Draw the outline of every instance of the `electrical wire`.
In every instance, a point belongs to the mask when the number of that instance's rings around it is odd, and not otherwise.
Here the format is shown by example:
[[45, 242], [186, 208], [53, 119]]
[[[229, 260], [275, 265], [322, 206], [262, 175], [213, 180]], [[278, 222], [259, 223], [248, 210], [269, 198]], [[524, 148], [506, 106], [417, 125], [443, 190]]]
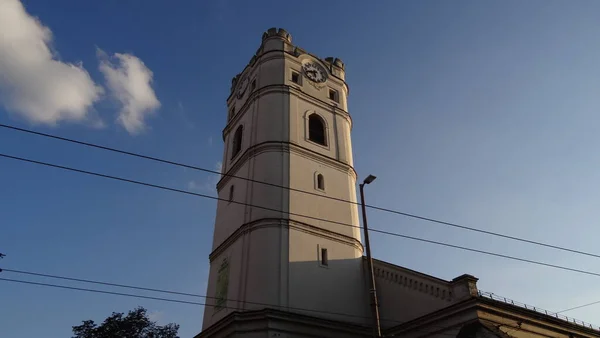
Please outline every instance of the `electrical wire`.
[[[148, 291], [176, 295], [209, 299], [216, 299], [218, 298], [205, 295], [190, 293], [168, 290], [121, 284], [101, 281], [77, 278], [62, 276], [26, 271], [1, 268], [0, 272], [10, 272], [20, 274], [64, 280], [93, 284], [117, 287], [143, 291]], [[354, 317], [364, 319], [369, 319], [370, 317], [361, 316], [345, 313], [341, 313], [303, 308], [285, 306], [286, 310], [305, 311], [350, 317]], [[269, 307], [278, 307], [272, 304], [258, 302], [235, 300], [237, 299], [222, 299], [226, 301], [237, 302], [252, 305], [257, 305]], [[204, 302], [203, 305], [207, 305]]]
[[[76, 144], [131, 156], [162, 163], [181, 167], [239, 179], [292, 191], [311, 195], [327, 199], [358, 205], [358, 202], [324, 195], [313, 192], [280, 185], [225, 173], [200, 167], [141, 154], [77, 140], [35, 131], [17, 127], [0, 123], [0, 127], [17, 131], [59, 140]], [[518, 237], [466, 226], [455, 223], [443, 221], [387, 208], [370, 205], [364, 205], [367, 207], [376, 210], [443, 225], [460, 229], [503, 238], [558, 250], [592, 257], [600, 258], [600, 254], [596, 254], [592, 253], [537, 241]]]
[[[68, 286], [55, 284], [29, 281], [7, 278], [0, 278], [1, 281], [38, 286], [42, 286], [69, 290], [111, 295], [135, 298], [162, 301], [167, 302], [209, 307], [215, 307], [218, 306], [206, 303], [181, 300], [169, 298], [148, 296], [126, 293], [93, 289], [87, 288]], [[287, 309], [291, 309], [343, 316], [348, 316], [366, 319], [370, 319], [370, 317], [344, 314], [319, 310], [310, 310], [306, 309], [283, 307]], [[449, 329], [448, 327], [434, 326], [428, 326], [429, 329], [409, 329], [408, 332], [414, 331], [431, 333], [431, 329]], [[224, 305], [218, 307], [234, 310], [248, 310], [241, 308]], [[522, 328], [500, 323], [487, 319], [487, 321], [509, 327], [515, 329], [520, 329]], [[447, 332], [437, 332], [433, 334], [439, 335], [456, 336], [456, 334]], [[166, 290], [153, 289], [133, 287], [133, 288], [145, 290], [157, 290], [157, 292], [165, 292]], [[402, 324], [402, 321], [385, 319], [385, 321]], [[101, 284], [105, 284], [119, 286], [119, 284], [99, 282], [96, 283]], [[78, 280], [73, 278], [61, 277], [59, 278], [70, 280]], [[282, 307], [265, 304], [267, 306], [275, 308]], [[31, 273], [34, 275], [39, 275], [44, 276], [44, 274]], [[399, 335], [385, 335], [391, 337], [396, 337]], [[187, 293], [176, 293], [184, 295]], [[90, 283], [91, 281], [82, 280]], [[7, 268], [3, 271], [9, 271]], [[46, 276], [52, 277], [50, 274]], [[228, 301], [232, 301], [230, 298]], [[166, 292], [171, 293], [171, 291]]]
[[[306, 218], [354, 228], [363, 228], [360, 226], [306, 215], [284, 211], [267, 207], [259, 206], [233, 200], [231, 201], [217, 197], [192, 192], [174, 188], [123, 178], [74, 168], [24, 158], [0, 153], [0, 157], [61, 169], [119, 181], [131, 183], [184, 194], [216, 200], [226, 201], [230, 203], [238, 204], [255, 208], [283, 213], [294, 216]], [[533, 260], [475, 249], [447, 243], [430, 240], [377, 229], [369, 229], [369, 231], [402, 238], [433, 244], [439, 245], [462, 250], [523, 262], [574, 272], [600, 277], [600, 273], [577, 269]]]
[[561, 313], [573, 310], [578, 309], [585, 307], [587, 307], [593, 305], [600, 304], [600, 301], [596, 301], [594, 302], [593, 302], [578, 306], [570, 308], [561, 311], [555, 312], [557, 313]]

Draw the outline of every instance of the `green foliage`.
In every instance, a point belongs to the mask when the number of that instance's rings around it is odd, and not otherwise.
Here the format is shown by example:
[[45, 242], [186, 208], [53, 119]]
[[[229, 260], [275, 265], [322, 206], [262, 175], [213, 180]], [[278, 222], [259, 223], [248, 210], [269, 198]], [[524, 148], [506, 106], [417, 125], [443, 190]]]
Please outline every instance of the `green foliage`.
[[82, 325], [71, 327], [74, 335], [72, 338], [179, 338], [177, 335], [179, 325], [171, 323], [164, 326], [159, 326], [148, 318], [146, 309], [141, 306], [131, 311], [124, 317], [124, 313], [114, 313], [104, 320], [103, 324], [97, 325], [91, 320], [83, 321]]

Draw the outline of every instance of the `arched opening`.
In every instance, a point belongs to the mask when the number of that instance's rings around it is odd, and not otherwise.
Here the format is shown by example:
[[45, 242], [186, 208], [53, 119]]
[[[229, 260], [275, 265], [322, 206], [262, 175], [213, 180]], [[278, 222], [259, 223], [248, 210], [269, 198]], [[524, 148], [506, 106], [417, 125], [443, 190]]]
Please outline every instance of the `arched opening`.
[[314, 113], [309, 116], [309, 140], [322, 145], [326, 145], [326, 141], [325, 124], [324, 120], [317, 114]]
[[243, 130], [243, 126], [239, 126], [236, 131], [234, 135], [232, 149], [232, 153], [231, 157], [233, 158], [234, 157], [240, 152], [242, 143]]
[[318, 189], [320, 190], [324, 190], [324, 178], [322, 174], [318, 174], [316, 178], [316, 184]]

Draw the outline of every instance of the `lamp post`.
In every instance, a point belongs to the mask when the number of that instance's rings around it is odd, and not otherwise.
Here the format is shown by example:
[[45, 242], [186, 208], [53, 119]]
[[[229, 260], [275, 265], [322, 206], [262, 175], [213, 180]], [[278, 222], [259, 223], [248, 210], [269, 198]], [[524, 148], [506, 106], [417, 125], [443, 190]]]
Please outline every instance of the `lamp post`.
[[377, 177], [370, 175], [359, 185], [360, 189], [364, 234], [368, 267], [369, 281], [369, 288], [371, 299], [371, 303], [373, 322], [373, 337], [381, 337], [381, 333], [379, 313], [379, 308], [376, 290], [375, 279], [369, 239], [367, 219], [364, 195], [364, 185], [373, 182]]

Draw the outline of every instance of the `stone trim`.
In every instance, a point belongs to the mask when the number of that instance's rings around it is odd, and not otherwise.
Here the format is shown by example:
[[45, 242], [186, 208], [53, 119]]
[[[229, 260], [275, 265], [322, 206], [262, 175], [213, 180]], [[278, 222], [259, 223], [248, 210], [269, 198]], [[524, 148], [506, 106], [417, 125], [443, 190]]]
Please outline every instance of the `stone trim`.
[[373, 268], [374, 270], [375, 277], [384, 280], [400, 285], [404, 287], [424, 293], [433, 297], [448, 301], [449, 302], [453, 300], [452, 289], [448, 282], [432, 281], [433, 280], [428, 281], [420, 276], [414, 279], [414, 275], [409, 271], [402, 271], [398, 269], [391, 269], [388, 267], [384, 267], [379, 264], [375, 263]]
[[[268, 308], [260, 310], [248, 311], [241, 312], [239, 311], [232, 312], [197, 335], [193, 338], [221, 337], [230, 337], [237, 334], [241, 334], [249, 332], [264, 332], [273, 331], [288, 332], [295, 335], [299, 335], [309, 337], [370, 337], [372, 330], [368, 327], [351, 323], [322, 318], [291, 312]], [[291, 332], [289, 324], [296, 325]]]
[[259, 229], [270, 228], [287, 227], [290, 229], [304, 232], [312, 235], [355, 247], [362, 252], [364, 250], [361, 242], [355, 238], [317, 227], [306, 223], [291, 219], [279, 218], [264, 218], [243, 224], [229, 236], [216, 248], [209, 254], [209, 261], [211, 262], [241, 237], [246, 234]]
[[[343, 162], [331, 158], [309, 149], [290, 142], [272, 141], [267, 141], [249, 147], [245, 149], [240, 157], [228, 168], [227, 173], [223, 173], [217, 185], [217, 190], [220, 191], [227, 182], [232, 178], [242, 165], [248, 161], [251, 158], [265, 152], [283, 152], [294, 153], [316, 161], [350, 175], [356, 180], [357, 176], [356, 172], [353, 167]], [[253, 182], [256, 180], [247, 180]]]
[[[265, 55], [271, 56], [279, 54], [286, 58], [286, 54], [292, 57], [291, 59], [296, 59], [302, 55], [308, 55], [318, 60], [323, 63], [328, 64], [328, 62], [311, 53], [308, 53], [301, 48], [290, 43], [291, 42], [284, 41], [285, 44], [291, 47], [291, 52], [285, 49], [279, 50], [273, 50], [265, 52], [263, 50], [263, 44], [260, 45], [255, 54], [241, 72], [236, 75], [233, 79], [236, 83], [231, 87], [231, 91], [227, 99], [227, 103], [233, 98], [238, 84], [236, 79], [241, 79], [247, 72], [249, 73], [259, 65], [267, 61], [265, 59]], [[336, 80], [341, 82], [346, 89], [349, 96], [350, 89], [345, 80], [334, 74], [334, 73], [330, 67], [326, 67], [329, 73], [329, 76]], [[340, 68], [345, 72], [345, 66], [344, 69]], [[338, 67], [333, 64], [330, 65], [334, 66]]]
[[414, 270], [394, 264], [373, 258], [375, 265], [380, 265], [384, 266], [389, 269], [401, 271], [407, 274], [411, 274], [423, 278], [431, 280], [432, 283], [442, 283], [450, 285], [453, 282], [446, 280], [430, 275]]
[[324, 111], [331, 112], [344, 118], [350, 123], [350, 128], [352, 131], [353, 123], [352, 118], [348, 112], [342, 109], [337, 105], [334, 105], [305, 93], [301, 89], [291, 85], [283, 84], [273, 84], [271, 85], [263, 86], [256, 89], [250, 94], [244, 103], [231, 119], [228, 119], [227, 123], [222, 132], [223, 141], [225, 141], [225, 136], [232, 131], [233, 127], [250, 106], [258, 99], [263, 96], [271, 94], [294, 94], [299, 98], [318, 107]]
[[[573, 332], [584, 332], [593, 336], [594, 337], [600, 337], [600, 331], [595, 329], [569, 322], [565, 320], [561, 319], [535, 311], [527, 309], [514, 305], [491, 299], [483, 297], [476, 297], [477, 305], [478, 310], [487, 312], [496, 315], [500, 317], [528, 323], [529, 325], [541, 327], [548, 330], [558, 331], [565, 335], [572, 334]], [[510, 310], [510, 313], [505, 312]]]
[[[546, 330], [557, 332], [567, 336], [574, 333], [581, 336], [582, 332], [590, 337], [600, 337], [600, 331], [595, 330], [562, 320], [537, 312], [509, 304], [485, 298], [474, 297], [470, 297], [462, 301], [449, 306], [385, 330], [386, 335], [400, 334], [406, 335], [421, 328], [431, 327], [443, 320], [451, 320], [451, 318], [465, 313], [472, 312], [479, 318], [490, 321], [482, 317], [485, 313], [509, 320], [518, 321], [531, 326]], [[454, 328], [458, 326], [466, 324], [466, 321], [449, 325], [446, 330]]]

